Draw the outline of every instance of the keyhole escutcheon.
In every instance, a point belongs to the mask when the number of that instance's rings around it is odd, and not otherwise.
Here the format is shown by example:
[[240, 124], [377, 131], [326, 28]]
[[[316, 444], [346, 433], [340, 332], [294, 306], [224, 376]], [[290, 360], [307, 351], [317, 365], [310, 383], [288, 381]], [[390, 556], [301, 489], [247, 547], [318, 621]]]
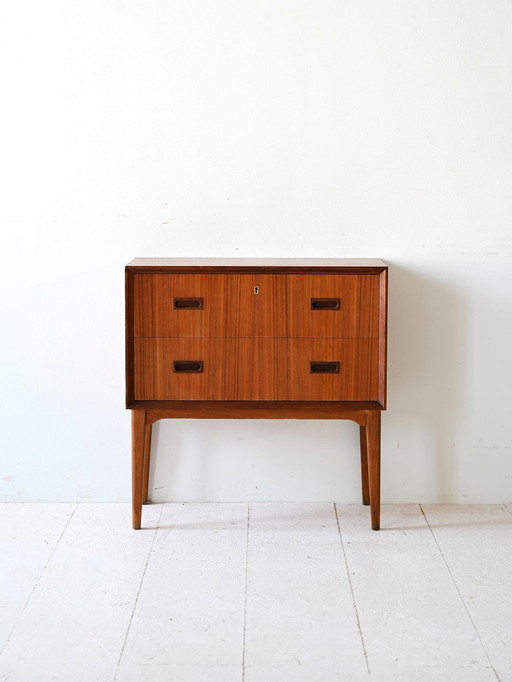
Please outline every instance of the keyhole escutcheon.
[[259, 288], [260, 287], [256, 286], [254, 288], [254, 294], [259, 294]]

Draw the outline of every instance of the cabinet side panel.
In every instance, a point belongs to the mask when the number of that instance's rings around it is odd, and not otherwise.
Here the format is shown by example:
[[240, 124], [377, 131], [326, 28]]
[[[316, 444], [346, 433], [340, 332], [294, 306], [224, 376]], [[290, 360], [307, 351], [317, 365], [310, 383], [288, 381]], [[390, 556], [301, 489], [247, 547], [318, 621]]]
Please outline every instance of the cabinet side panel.
[[133, 280], [133, 273], [125, 269], [125, 346], [126, 390], [126, 406], [132, 404], [134, 397], [134, 352], [133, 343], [134, 335], [133, 331], [134, 319]]
[[385, 410], [387, 401], [387, 338], [388, 316], [388, 270], [386, 269], [379, 275], [379, 393], [378, 400], [381, 405]]

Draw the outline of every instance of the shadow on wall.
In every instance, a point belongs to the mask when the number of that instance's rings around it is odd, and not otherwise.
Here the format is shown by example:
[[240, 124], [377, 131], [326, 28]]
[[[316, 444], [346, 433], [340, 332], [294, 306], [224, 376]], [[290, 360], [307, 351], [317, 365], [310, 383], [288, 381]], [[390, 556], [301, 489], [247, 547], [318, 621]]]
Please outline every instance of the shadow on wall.
[[445, 283], [437, 276], [428, 277], [418, 271], [390, 264], [388, 383], [388, 409], [383, 428], [383, 501], [450, 501], [456, 496], [458, 475], [455, 450], [458, 434], [462, 424], [467, 381], [463, 370], [466, 364], [468, 314], [467, 305], [462, 292], [457, 292], [452, 283]]
[[[383, 465], [382, 502], [421, 502], [454, 501], [460, 489], [456, 455], [457, 438], [463, 427], [467, 378], [465, 373], [468, 351], [466, 344], [468, 321], [467, 294], [454, 286], [438, 268], [433, 268], [429, 276], [425, 267], [410, 269], [390, 263], [388, 381], [388, 410], [383, 416]], [[319, 422], [267, 420], [252, 422], [212, 420], [202, 425], [193, 425], [189, 419], [156, 423], [154, 427], [150, 495], [155, 501], [174, 500], [335, 500], [343, 502], [360, 502], [360, 488], [358, 426], [348, 421]]]

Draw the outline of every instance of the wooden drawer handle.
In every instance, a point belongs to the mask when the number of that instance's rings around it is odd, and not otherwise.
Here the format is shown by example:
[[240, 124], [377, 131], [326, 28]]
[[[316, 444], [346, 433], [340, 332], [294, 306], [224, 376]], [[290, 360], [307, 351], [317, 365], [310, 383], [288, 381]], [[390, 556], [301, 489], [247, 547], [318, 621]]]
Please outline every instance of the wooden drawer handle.
[[340, 362], [325, 362], [311, 361], [310, 364], [310, 373], [321, 374], [336, 374], [340, 373]]
[[193, 310], [203, 309], [203, 297], [197, 298], [173, 298], [173, 308], [177, 310], [188, 310], [195, 309]]
[[177, 373], [203, 373], [203, 361], [173, 361], [173, 371]]
[[341, 307], [341, 303], [339, 298], [311, 298], [311, 310], [339, 310]]

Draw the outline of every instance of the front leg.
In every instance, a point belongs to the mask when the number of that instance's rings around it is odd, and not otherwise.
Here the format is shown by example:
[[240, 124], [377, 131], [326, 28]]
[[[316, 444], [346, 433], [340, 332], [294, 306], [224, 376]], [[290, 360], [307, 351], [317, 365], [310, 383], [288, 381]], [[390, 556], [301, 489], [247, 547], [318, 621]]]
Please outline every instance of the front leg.
[[380, 453], [381, 433], [381, 412], [377, 410], [366, 411], [366, 441], [368, 465], [368, 471], [370, 502], [371, 526], [373, 530], [380, 530], [380, 461], [381, 457]]
[[134, 529], [140, 529], [142, 512], [143, 493], [145, 437], [147, 416], [147, 410], [135, 409], [132, 412], [132, 524]]

